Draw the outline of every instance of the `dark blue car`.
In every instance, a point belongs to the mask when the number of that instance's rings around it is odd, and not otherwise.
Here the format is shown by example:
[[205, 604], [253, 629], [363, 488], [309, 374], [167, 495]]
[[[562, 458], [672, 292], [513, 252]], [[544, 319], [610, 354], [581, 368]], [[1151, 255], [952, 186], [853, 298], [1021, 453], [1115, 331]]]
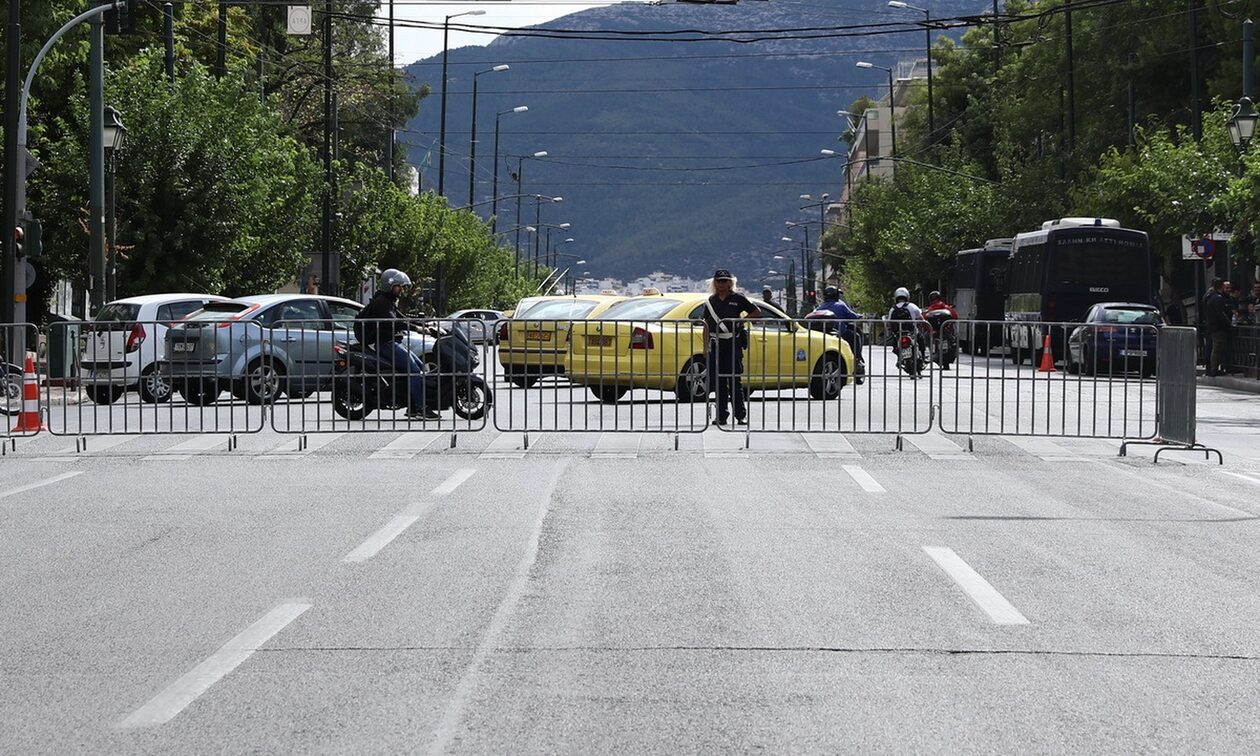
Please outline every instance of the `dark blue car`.
[[1087, 312], [1080, 325], [1072, 329], [1068, 339], [1067, 368], [1071, 374], [1083, 373], [1090, 375], [1119, 375], [1134, 371], [1144, 377], [1154, 376], [1156, 369], [1156, 352], [1158, 331], [1163, 325], [1163, 319], [1158, 309], [1153, 306], [1135, 303], [1110, 302], [1093, 305]]

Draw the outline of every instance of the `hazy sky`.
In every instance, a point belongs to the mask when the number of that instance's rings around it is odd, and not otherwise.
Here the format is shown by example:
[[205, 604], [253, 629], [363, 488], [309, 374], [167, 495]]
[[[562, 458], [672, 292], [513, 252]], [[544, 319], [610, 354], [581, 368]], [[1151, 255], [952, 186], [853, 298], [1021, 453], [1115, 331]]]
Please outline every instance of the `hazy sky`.
[[[399, 0], [395, 6], [395, 18], [441, 23], [445, 16], [472, 10], [484, 10], [486, 15], [465, 17], [452, 21], [471, 25], [508, 26], [520, 27], [542, 23], [558, 17], [600, 5], [607, 5], [613, 3], [584, 3], [579, 0], [540, 2], [533, 0], [519, 0], [512, 2], [467, 2], [455, 4], [421, 3], [416, 0]], [[403, 66], [420, 59], [439, 54], [442, 49], [442, 31], [400, 28], [395, 31], [396, 65]], [[488, 44], [494, 37], [489, 35], [450, 32], [451, 49], [463, 46]], [[379, 15], [388, 16], [387, 0], [383, 0]]]

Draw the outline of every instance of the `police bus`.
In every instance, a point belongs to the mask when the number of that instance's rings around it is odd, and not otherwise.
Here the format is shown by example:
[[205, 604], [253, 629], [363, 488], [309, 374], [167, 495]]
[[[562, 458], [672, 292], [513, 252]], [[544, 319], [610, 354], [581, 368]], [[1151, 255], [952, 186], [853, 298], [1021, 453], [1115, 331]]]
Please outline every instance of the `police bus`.
[[[954, 269], [952, 300], [959, 314], [958, 335], [960, 351], [985, 355], [991, 347], [1000, 345], [1002, 327], [1000, 323], [1004, 318], [1006, 281], [1012, 238], [987, 240], [982, 248], [963, 250], [957, 253]], [[998, 321], [985, 326], [973, 326], [969, 321]]]
[[1045, 222], [1039, 230], [1018, 234], [1013, 242], [1007, 279], [1006, 306], [1007, 336], [1012, 362], [1031, 356], [1034, 365], [1040, 361], [1044, 335], [1048, 332], [1056, 360], [1064, 356], [1065, 329], [1020, 327], [1012, 324], [1023, 322], [1052, 323], [1080, 320], [1091, 305], [1102, 302], [1153, 303], [1155, 290], [1154, 269], [1148, 235], [1141, 231], [1121, 228], [1118, 221], [1104, 218], [1065, 218]]

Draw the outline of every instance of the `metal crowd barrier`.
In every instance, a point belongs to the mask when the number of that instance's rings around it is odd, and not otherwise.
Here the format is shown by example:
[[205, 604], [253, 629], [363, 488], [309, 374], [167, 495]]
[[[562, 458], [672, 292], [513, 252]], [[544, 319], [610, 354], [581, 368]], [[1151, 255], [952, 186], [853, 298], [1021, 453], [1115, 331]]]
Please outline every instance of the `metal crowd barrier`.
[[[34, 436], [41, 431], [43, 424], [42, 406], [38, 400], [38, 384], [41, 366], [33, 353], [38, 343], [38, 333], [36, 327], [30, 324], [0, 324], [0, 418], [4, 430], [3, 443], [7, 446], [14, 438]], [[25, 371], [28, 357], [31, 361], [32, 372], [29, 377]], [[28, 398], [33, 389], [36, 395], [33, 402]], [[34, 382], [28, 387], [28, 380]]]
[[[436, 321], [418, 320], [395, 337], [396, 320], [356, 320], [370, 344], [375, 344], [379, 333], [386, 343], [401, 350], [397, 359], [393, 352], [360, 344], [351, 323], [315, 324], [308, 321], [281, 322], [268, 329], [271, 342], [276, 346], [277, 366], [283, 371], [275, 377], [277, 398], [270, 406], [271, 428], [280, 433], [419, 431], [474, 432], [484, 428], [496, 397], [488, 371], [489, 357], [481, 344], [470, 343], [466, 335], [485, 325], [482, 320], [446, 320]], [[425, 408], [440, 417], [429, 420], [409, 410], [412, 388], [424, 395]]]
[[632, 432], [691, 433], [703, 431], [709, 421], [706, 385], [705, 352], [701, 330], [687, 320], [548, 320], [527, 319], [509, 321], [501, 327], [496, 357], [502, 394], [494, 406], [494, 427], [503, 432]]
[[1223, 455], [1219, 450], [1207, 447], [1197, 442], [1197, 390], [1195, 357], [1197, 345], [1197, 335], [1194, 328], [1175, 327], [1164, 329], [1161, 334], [1158, 358], [1162, 367], [1158, 374], [1159, 396], [1158, 404], [1159, 422], [1159, 435], [1151, 439], [1128, 440], [1121, 445], [1120, 456], [1126, 456], [1129, 445], [1157, 446], [1153, 461], [1157, 464], [1161, 454], [1167, 451], [1184, 451], [1203, 452], [1207, 460], [1213, 452], [1218, 456], [1218, 463], [1223, 464]]
[[[973, 355], [960, 354], [956, 363], [940, 374], [940, 427], [943, 432], [970, 435], [1023, 435], [1113, 438], [1150, 438], [1158, 429], [1157, 405], [1160, 388], [1156, 381], [1159, 328], [1148, 324], [1049, 322], [950, 321], [942, 329], [948, 343], [961, 325], [973, 332], [991, 333], [985, 344], [973, 341]], [[1043, 349], [1048, 336], [1054, 365], [1048, 365]]]
[[1227, 349], [1226, 368], [1228, 372], [1252, 379], [1260, 378], [1260, 325], [1242, 325], [1234, 327], [1231, 331]]
[[[71, 342], [75, 379], [60, 387], [46, 384], [43, 395], [50, 434], [68, 436], [154, 434], [242, 434], [259, 432], [263, 427], [265, 398], [259, 381], [273, 361], [271, 337], [258, 323], [229, 320], [155, 321], [96, 321], [80, 324], [56, 323], [49, 326], [49, 344]], [[77, 337], [72, 328], [83, 328]]]

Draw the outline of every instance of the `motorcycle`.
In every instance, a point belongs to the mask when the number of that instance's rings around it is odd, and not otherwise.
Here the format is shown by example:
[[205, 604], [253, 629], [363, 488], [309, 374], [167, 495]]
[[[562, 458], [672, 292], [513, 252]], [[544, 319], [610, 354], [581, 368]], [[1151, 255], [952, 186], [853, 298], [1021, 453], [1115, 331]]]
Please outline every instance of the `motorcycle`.
[[913, 333], [902, 331], [896, 336], [895, 351], [897, 358], [897, 367], [913, 379], [920, 378], [925, 367], [925, 361], [918, 340]]
[[845, 329], [842, 321], [836, 318], [831, 312], [824, 310], [816, 310], [805, 315], [806, 327], [812, 330], [836, 336], [842, 339], [848, 343], [855, 357], [854, 379], [855, 385], [861, 385], [864, 381], [866, 371], [864, 355], [862, 344], [862, 337], [855, 324]]
[[953, 313], [946, 308], [928, 309], [922, 316], [931, 328], [931, 352], [933, 361], [940, 365], [943, 370], [947, 370], [958, 359], [959, 349], [956, 328], [946, 325], [955, 318]]
[[[391, 363], [355, 341], [335, 345], [333, 396], [333, 409], [340, 417], [352, 421], [361, 420], [372, 412], [404, 409], [408, 407], [408, 375], [397, 373]], [[464, 331], [440, 329], [429, 353], [434, 361], [423, 377], [425, 388], [425, 407], [437, 413], [451, 407], [460, 418], [478, 420], [484, 417], [493, 400], [493, 390], [475, 370], [481, 359]]]

